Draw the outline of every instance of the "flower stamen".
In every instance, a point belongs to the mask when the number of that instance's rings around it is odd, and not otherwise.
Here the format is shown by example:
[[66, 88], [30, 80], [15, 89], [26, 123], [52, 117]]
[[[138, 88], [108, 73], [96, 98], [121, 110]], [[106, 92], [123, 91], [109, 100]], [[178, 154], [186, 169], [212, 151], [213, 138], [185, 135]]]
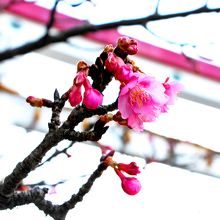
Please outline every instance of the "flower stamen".
[[131, 89], [129, 97], [130, 97], [130, 103], [133, 107], [136, 103], [137, 104], [139, 108], [143, 106], [143, 104], [150, 100], [150, 96], [147, 92], [142, 86], [142, 88], [138, 85], [135, 86], [135, 87]]

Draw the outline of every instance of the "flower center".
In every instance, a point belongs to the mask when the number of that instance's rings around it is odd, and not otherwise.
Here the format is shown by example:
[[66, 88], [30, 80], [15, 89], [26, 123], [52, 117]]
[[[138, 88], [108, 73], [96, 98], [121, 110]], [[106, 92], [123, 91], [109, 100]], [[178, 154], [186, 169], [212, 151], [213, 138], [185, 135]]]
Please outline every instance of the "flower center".
[[136, 103], [138, 106], [138, 107], [142, 107], [144, 102], [145, 104], [150, 98], [150, 96], [145, 89], [145, 88], [139, 86], [141, 85], [136, 85], [135, 87], [130, 90], [130, 103], [133, 107]]

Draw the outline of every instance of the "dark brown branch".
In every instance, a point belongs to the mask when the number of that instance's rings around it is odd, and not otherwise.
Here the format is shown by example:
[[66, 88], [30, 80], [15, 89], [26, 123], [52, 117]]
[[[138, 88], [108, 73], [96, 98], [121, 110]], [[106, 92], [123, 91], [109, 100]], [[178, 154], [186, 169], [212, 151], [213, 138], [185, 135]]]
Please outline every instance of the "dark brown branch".
[[40, 189], [42, 188], [37, 187], [25, 192], [15, 192], [13, 196], [11, 197], [10, 198], [8, 206], [6, 208], [12, 209], [13, 208], [17, 206], [25, 205], [28, 204], [33, 203], [40, 200], [43, 200], [45, 195], [48, 191], [48, 189], [46, 188]]
[[[65, 138], [74, 141], [83, 141], [88, 140], [97, 141], [104, 134], [108, 127], [100, 126], [96, 128], [94, 126], [94, 131], [90, 132], [85, 132], [79, 133], [81, 132], [69, 131], [66, 127], [68, 126], [61, 126], [60, 128], [54, 131], [47, 134], [39, 146], [30, 153], [22, 162], [18, 163], [13, 172], [6, 177], [2, 186], [0, 189], [0, 195], [7, 198], [11, 196], [18, 185], [28, 174], [30, 172], [37, 167], [37, 166], [41, 161], [44, 156], [51, 148], [55, 146], [61, 141]], [[84, 107], [80, 106], [73, 110], [68, 119], [68, 121], [71, 125], [73, 120], [73, 125], [76, 125], [86, 117], [90, 117], [97, 114], [100, 115], [105, 114], [109, 111], [115, 110], [117, 106], [117, 101], [111, 105], [106, 106], [102, 106], [94, 110], [89, 110]], [[63, 123], [67, 125], [67, 122]]]
[[5, 51], [1, 53], [0, 54], [0, 61], [6, 60], [15, 56], [27, 53], [44, 47], [50, 44], [61, 42], [65, 41], [70, 37], [81, 35], [83, 35], [90, 32], [96, 32], [96, 31], [109, 29], [116, 28], [120, 26], [127, 26], [140, 24], [143, 25], [151, 21], [155, 21], [159, 20], [172, 18], [177, 17], [183, 17], [194, 14], [213, 12], [219, 12], [220, 8], [211, 9], [206, 6], [203, 6], [203, 7], [190, 11], [185, 12], [181, 12], [172, 14], [162, 15], [156, 13], [152, 15], [140, 18], [128, 20], [124, 20], [108, 23], [98, 25], [86, 24], [80, 25], [71, 29], [62, 32], [57, 34], [58, 35], [43, 37], [34, 41], [10, 50]]
[[[103, 171], [107, 169], [107, 167], [103, 162], [101, 163], [100, 163], [98, 167], [89, 178], [87, 182], [81, 187], [76, 195], [75, 194], [71, 197], [69, 201], [66, 202], [59, 206], [59, 213], [63, 213], [64, 216], [66, 216], [67, 212], [71, 209], [73, 209], [77, 203], [82, 201], [84, 196], [89, 192], [92, 186], [96, 179], [100, 177], [102, 175]], [[55, 216], [57, 216], [56, 214]]]
[[39, 146], [35, 149], [21, 162], [17, 164], [17, 165], [11, 174], [10, 174], [5, 178], [3, 184], [1, 189], [0, 187], [0, 194], [7, 197], [11, 196], [18, 185], [25, 177], [27, 177], [28, 173], [35, 169], [38, 164], [39, 164], [46, 153], [48, 151], [54, 146], [56, 146], [59, 142], [63, 140], [63, 133], [60, 129], [59, 131], [47, 134], [44, 139]]
[[84, 132], [70, 131], [68, 130], [64, 135], [65, 139], [67, 139], [71, 141], [76, 141], [80, 142], [87, 141], [98, 141], [106, 131], [109, 128], [107, 127], [102, 127], [104, 128], [94, 131], [88, 131]]
[[94, 110], [88, 109], [83, 106], [79, 106], [74, 109], [73, 110], [69, 116], [67, 120], [67, 121], [62, 125], [64, 129], [69, 128], [73, 129], [76, 126], [82, 121], [86, 118], [88, 118], [95, 115], [103, 115], [109, 112], [109, 111], [113, 111], [117, 109], [117, 99], [116, 102], [112, 103], [111, 105], [101, 106]]
[[50, 12], [50, 17], [48, 23], [46, 27], [46, 32], [45, 36], [48, 36], [49, 34], [50, 29], [53, 27], [55, 21], [55, 17], [56, 11], [58, 4], [60, 1], [61, 0], [56, 0], [53, 7]]
[[72, 195], [72, 196], [69, 201], [65, 202], [61, 205], [53, 205], [51, 202], [44, 199], [39, 199], [34, 201], [34, 204], [47, 215], [49, 215], [56, 220], [64, 220], [69, 210], [73, 209], [77, 203], [82, 201], [84, 196], [89, 192], [92, 186], [96, 179], [100, 177], [102, 175], [103, 171], [107, 169], [107, 166], [102, 162], [101, 162], [98, 167], [92, 174], [87, 181], [79, 190], [77, 194]]

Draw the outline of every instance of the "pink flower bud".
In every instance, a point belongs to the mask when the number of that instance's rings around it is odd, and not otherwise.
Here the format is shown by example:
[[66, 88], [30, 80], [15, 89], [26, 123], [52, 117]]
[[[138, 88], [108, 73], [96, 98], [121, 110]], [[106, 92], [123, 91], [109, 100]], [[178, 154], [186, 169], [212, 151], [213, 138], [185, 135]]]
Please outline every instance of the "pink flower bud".
[[126, 193], [130, 195], [136, 195], [141, 189], [141, 185], [138, 179], [137, 179], [133, 177], [124, 177], [122, 180], [122, 188], [124, 191]]
[[95, 109], [100, 105], [102, 104], [103, 99], [103, 95], [97, 90], [91, 87], [90, 89], [86, 89], [84, 93], [84, 97], [83, 102], [88, 109]]
[[123, 171], [131, 175], [137, 175], [139, 172], [140, 174], [140, 172], [139, 168], [135, 162], [131, 162], [130, 164], [118, 163], [117, 168], [118, 166], [118, 169]]
[[42, 107], [44, 103], [43, 101], [44, 100], [40, 98], [36, 98], [32, 96], [28, 96], [30, 97], [27, 97], [26, 102], [28, 102], [31, 106], [38, 107]]
[[133, 74], [133, 72], [131, 66], [127, 65], [123, 65], [123, 67], [122, 65], [120, 69], [119, 67], [115, 74], [115, 78], [121, 82], [123, 82], [125, 83], [129, 82], [130, 79]]
[[77, 72], [84, 70], [85, 71], [86, 69], [87, 71], [89, 67], [85, 61], [79, 61], [77, 64]]
[[141, 186], [140, 181], [136, 178], [132, 177], [128, 177], [124, 176], [124, 174], [116, 168], [114, 169], [116, 173], [120, 178], [121, 180], [121, 185], [124, 192], [130, 195], [135, 195], [141, 190]]
[[86, 75], [85, 71], [80, 71], [80, 73], [79, 71], [74, 79], [74, 85], [80, 87], [78, 86], [82, 86], [82, 85], [86, 79]]
[[123, 36], [119, 38], [117, 43], [119, 48], [126, 53], [130, 55], [133, 55], [137, 53], [138, 52], [137, 41], [134, 39], [130, 38], [126, 36]]
[[88, 79], [86, 79], [83, 84], [85, 89], [84, 95], [83, 102], [88, 109], [95, 109], [100, 105], [102, 104], [103, 99], [103, 95], [97, 90], [92, 87]]
[[105, 62], [106, 69], [110, 72], [112, 72], [114, 74], [121, 65], [124, 65], [124, 63], [122, 59], [116, 56], [113, 52], [109, 52], [108, 55], [108, 57], [106, 61]]
[[69, 102], [72, 107], [73, 107], [81, 103], [82, 99], [81, 91], [81, 87], [79, 86], [80, 87], [76, 86], [73, 86], [71, 91], [69, 95]]

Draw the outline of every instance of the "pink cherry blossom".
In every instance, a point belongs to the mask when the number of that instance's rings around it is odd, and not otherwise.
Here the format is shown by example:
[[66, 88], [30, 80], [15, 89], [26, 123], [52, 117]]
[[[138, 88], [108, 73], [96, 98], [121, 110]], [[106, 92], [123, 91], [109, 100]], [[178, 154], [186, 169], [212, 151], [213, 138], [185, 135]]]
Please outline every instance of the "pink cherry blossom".
[[162, 106], [167, 102], [167, 96], [165, 93], [165, 89], [163, 85], [153, 77], [142, 74], [138, 76], [133, 76], [127, 84], [121, 88], [118, 101], [118, 108], [121, 113], [122, 118], [128, 120], [128, 126], [132, 128], [136, 131], [143, 131], [143, 122], [152, 122], [160, 115]]
[[103, 99], [103, 95], [97, 90], [92, 87], [88, 79], [87, 78], [84, 82], [85, 91], [84, 93], [83, 102], [88, 109], [95, 109], [100, 105], [102, 104]]

